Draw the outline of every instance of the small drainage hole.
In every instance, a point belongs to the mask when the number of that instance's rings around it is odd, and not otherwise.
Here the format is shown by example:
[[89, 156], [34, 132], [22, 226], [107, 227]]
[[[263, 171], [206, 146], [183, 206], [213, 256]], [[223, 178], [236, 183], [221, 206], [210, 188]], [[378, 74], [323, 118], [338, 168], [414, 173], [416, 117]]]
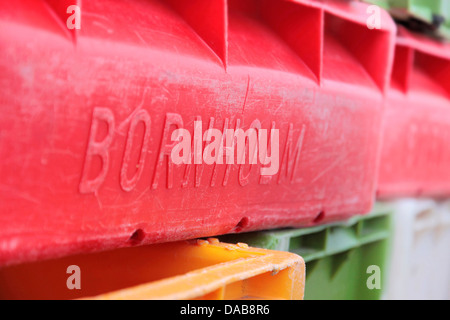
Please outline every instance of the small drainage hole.
[[324, 211], [320, 211], [316, 217], [314, 218], [313, 223], [318, 223], [322, 221], [324, 219], [325, 215]]
[[234, 228], [233, 231], [235, 232], [239, 232], [244, 229], [244, 228], [248, 226], [249, 222], [249, 219], [247, 217], [243, 217], [239, 222]]
[[130, 236], [129, 241], [130, 242], [133, 244], [138, 244], [142, 242], [144, 240], [145, 236], [145, 232], [142, 229], [138, 229]]

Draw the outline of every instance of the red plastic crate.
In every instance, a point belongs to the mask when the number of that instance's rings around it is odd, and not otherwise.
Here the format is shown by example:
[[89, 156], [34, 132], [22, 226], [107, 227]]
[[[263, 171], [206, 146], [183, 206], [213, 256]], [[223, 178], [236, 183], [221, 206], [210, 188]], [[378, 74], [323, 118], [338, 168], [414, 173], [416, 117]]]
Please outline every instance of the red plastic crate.
[[445, 196], [450, 194], [450, 113], [450, 45], [441, 43], [423, 36], [412, 34], [403, 28], [399, 28], [392, 78], [391, 87], [387, 95], [387, 104], [384, 117], [384, 137], [382, 145], [378, 191], [378, 197], [383, 198], [402, 196]]
[[[382, 11], [382, 29], [368, 30], [366, 4], [334, 1], [227, 1], [223, 0], [167, 1], [54, 1], [28, 0], [15, 3], [4, 1], [0, 4], [0, 165], [1, 184], [0, 203], [0, 265], [127, 246], [139, 243], [153, 243], [286, 226], [304, 226], [333, 221], [370, 211], [374, 196], [383, 99], [392, 66], [396, 26], [386, 12]], [[194, 120], [203, 120], [203, 128], [275, 128], [280, 130], [280, 169], [275, 176], [260, 176], [260, 165], [172, 165], [167, 155], [174, 145], [168, 139], [175, 128], [184, 127], [193, 132]], [[68, 30], [65, 23], [68, 15], [64, 9], [71, 4], [81, 4], [81, 29]]]

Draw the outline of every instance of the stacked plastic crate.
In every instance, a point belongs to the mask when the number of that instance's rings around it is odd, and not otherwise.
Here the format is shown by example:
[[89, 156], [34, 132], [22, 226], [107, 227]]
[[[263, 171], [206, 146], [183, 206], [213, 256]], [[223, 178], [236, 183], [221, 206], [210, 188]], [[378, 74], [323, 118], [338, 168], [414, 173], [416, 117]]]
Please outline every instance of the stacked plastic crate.
[[[447, 195], [450, 190], [446, 160], [450, 153], [445, 143], [450, 120], [447, 77], [450, 48], [398, 28], [386, 11], [370, 12], [370, 5], [354, 1], [211, 0], [81, 1], [30, 0], [13, 3], [0, 3], [0, 105], [2, 109], [0, 141], [2, 188], [0, 196], [0, 298], [83, 298], [236, 299], [259, 298], [273, 299], [380, 298], [383, 294], [396, 299], [400, 280], [387, 282], [389, 248], [401, 247], [402, 231], [397, 231], [400, 205], [374, 204], [375, 195], [386, 197], [409, 195]], [[236, 164], [224, 158], [226, 129], [250, 129], [260, 134], [264, 128], [271, 133], [266, 142], [273, 162], [279, 150], [279, 167], [275, 174], [266, 174], [268, 151], [257, 164]], [[192, 139], [186, 142], [194, 151], [184, 163], [173, 163], [171, 156], [176, 145], [173, 135], [174, 129], [187, 129]], [[445, 250], [448, 239], [448, 212], [442, 204], [431, 228], [443, 230], [439, 250]], [[76, 272], [81, 269], [84, 286], [75, 290], [67, 272]], [[204, 163], [202, 156], [216, 141], [215, 163]], [[225, 244], [214, 238], [184, 242], [191, 239], [224, 235], [224, 239], [237, 245]], [[380, 25], [368, 27], [369, 14], [379, 14]], [[395, 242], [391, 245], [391, 217], [395, 216]], [[214, 140], [204, 134], [208, 128], [220, 133]], [[250, 151], [244, 136], [243, 151], [250, 163]], [[279, 132], [279, 146], [272, 147], [273, 132]], [[429, 235], [428, 223], [422, 223], [419, 232]], [[78, 16], [82, 18], [79, 27], [69, 28]], [[393, 261], [391, 270], [402, 263]], [[265, 249], [248, 248], [246, 244]]]
[[[448, 202], [444, 200], [450, 195], [450, 149], [448, 145], [450, 128], [449, 98], [450, 46], [440, 38], [448, 36], [445, 29], [449, 19], [438, 26], [432, 24], [436, 21], [430, 17], [448, 17], [450, 12], [444, 1], [370, 1], [388, 9], [399, 22], [390, 83], [383, 115], [383, 139], [380, 157], [377, 196], [379, 201], [370, 216], [356, 217], [342, 225], [330, 225], [317, 228], [258, 232], [242, 235], [242, 240], [256, 246], [284, 250], [301, 253], [307, 264], [306, 290], [305, 299], [450, 299], [450, 236]], [[364, 247], [365, 242], [360, 239], [366, 219], [380, 220], [371, 231], [375, 249]], [[403, 25], [410, 27], [417, 17], [422, 17], [423, 24], [418, 33], [407, 30]], [[380, 285], [377, 287], [370, 283], [370, 275], [373, 270], [380, 271]], [[361, 254], [351, 255], [355, 248], [366, 253], [365, 259], [361, 259]], [[226, 236], [226, 240], [232, 241], [240, 236]]]
[[380, 174], [378, 186], [378, 197], [391, 203], [394, 213], [394, 229], [390, 273], [385, 299], [450, 299], [449, 222], [449, 214], [445, 200], [450, 196], [450, 155], [449, 138], [450, 126], [449, 101], [450, 87], [449, 77], [450, 67], [450, 54], [449, 45], [433, 37], [449, 36], [447, 29], [450, 15], [450, 8], [446, 1], [412, 1], [396, 2], [389, 3], [391, 11], [398, 12], [399, 5], [404, 5], [402, 20], [411, 21], [419, 18], [428, 25], [433, 25], [436, 17], [442, 17], [441, 25], [428, 28], [426, 33], [413, 33], [401, 26], [399, 27], [396, 47], [396, 54], [392, 74], [391, 89], [387, 98], [383, 146], [380, 163]]

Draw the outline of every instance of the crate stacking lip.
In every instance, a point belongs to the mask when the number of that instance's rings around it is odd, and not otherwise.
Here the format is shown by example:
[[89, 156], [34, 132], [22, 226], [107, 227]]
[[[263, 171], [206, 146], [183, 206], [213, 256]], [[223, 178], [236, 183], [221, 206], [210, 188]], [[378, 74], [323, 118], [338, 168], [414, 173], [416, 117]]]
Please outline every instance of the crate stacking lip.
[[[195, 240], [119, 249], [100, 253], [64, 257], [59, 259], [43, 261], [0, 268], [0, 299], [94, 299], [98, 300], [147, 299], [170, 300], [174, 299], [229, 300], [251, 299], [290, 300], [302, 299], [304, 294], [305, 264], [301, 257], [292, 253], [252, 248], [243, 243], [234, 244], [222, 243], [214, 238], [204, 240]], [[78, 280], [69, 278], [75, 274], [73, 266], [78, 268], [79, 276]], [[76, 285], [79, 280], [79, 289], [69, 289], [68, 283]]]
[[[305, 290], [305, 299], [315, 299], [322, 300], [335, 299], [339, 300], [350, 299], [378, 299], [382, 298], [387, 279], [389, 250], [391, 235], [391, 215], [392, 209], [387, 205], [377, 203], [372, 213], [362, 216], [355, 216], [344, 222], [308, 228], [296, 229], [270, 230], [234, 235], [226, 235], [219, 238], [224, 241], [244, 241], [252, 246], [275, 250], [283, 250], [300, 254], [304, 259], [307, 267]], [[378, 278], [369, 278], [376, 273]]]

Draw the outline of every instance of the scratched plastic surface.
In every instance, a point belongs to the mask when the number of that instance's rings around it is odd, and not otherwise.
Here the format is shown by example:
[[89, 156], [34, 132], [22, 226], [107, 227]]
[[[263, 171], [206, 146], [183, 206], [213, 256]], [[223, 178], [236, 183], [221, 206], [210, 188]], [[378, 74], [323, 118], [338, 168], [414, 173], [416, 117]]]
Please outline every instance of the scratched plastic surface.
[[384, 119], [384, 136], [382, 146], [378, 187], [378, 195], [382, 198], [392, 198], [400, 196], [414, 196], [421, 195], [443, 197], [450, 194], [450, 112], [450, 84], [449, 80], [450, 68], [450, 45], [441, 43], [419, 35], [411, 33], [400, 27], [396, 48], [391, 87], [387, 94], [387, 101]]
[[[305, 263], [301, 257], [292, 253], [253, 248], [243, 243], [234, 244], [222, 243], [211, 237], [207, 240], [195, 240], [119, 249], [100, 253], [71, 256], [58, 259], [25, 264], [0, 269], [0, 299], [98, 299], [102, 300], [143, 299], [153, 299], [166, 300], [170, 299], [233, 300], [262, 299], [279, 300], [298, 300], [303, 298], [305, 279]], [[80, 277], [80, 289], [69, 290], [66, 284], [77, 285], [76, 280], [67, 278], [77, 275], [72, 271], [67, 273], [67, 267], [76, 264]]]
[[[382, 12], [382, 30], [369, 30], [366, 26], [367, 4], [325, 1], [235, 1], [213, 0], [179, 1], [59, 1], [28, 0], [17, 2], [2, 1], [0, 5], [0, 174], [2, 178], [0, 197], [0, 265], [127, 246], [137, 243], [144, 244], [287, 226], [306, 226], [329, 222], [370, 211], [373, 203], [383, 95], [387, 85], [394, 50], [395, 26], [387, 12]], [[184, 127], [193, 132], [193, 121], [203, 120], [203, 128], [276, 128], [280, 130], [280, 169], [275, 176], [260, 176], [260, 165], [173, 165], [167, 158], [173, 146], [169, 136], [174, 128]], [[81, 29], [67, 30], [65, 7], [76, 3], [81, 5]]]

